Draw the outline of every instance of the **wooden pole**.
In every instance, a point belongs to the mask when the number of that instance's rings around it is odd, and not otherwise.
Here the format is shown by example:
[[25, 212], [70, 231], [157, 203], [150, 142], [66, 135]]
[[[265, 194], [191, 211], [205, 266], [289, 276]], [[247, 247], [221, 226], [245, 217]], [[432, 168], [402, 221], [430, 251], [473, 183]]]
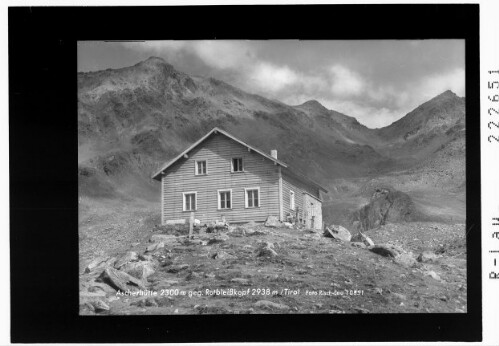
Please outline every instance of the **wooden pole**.
[[190, 213], [189, 228], [189, 235], [188, 239], [192, 239], [193, 235], [194, 216], [194, 212], [192, 212]]

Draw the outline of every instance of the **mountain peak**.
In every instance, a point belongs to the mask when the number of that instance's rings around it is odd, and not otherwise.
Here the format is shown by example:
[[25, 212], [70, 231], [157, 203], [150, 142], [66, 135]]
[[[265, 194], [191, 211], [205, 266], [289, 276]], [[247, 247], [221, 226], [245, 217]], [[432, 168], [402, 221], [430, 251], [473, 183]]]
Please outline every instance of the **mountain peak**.
[[172, 65], [168, 64], [164, 59], [159, 57], [152, 56], [147, 59], [136, 64], [136, 66], [152, 66], [150, 67], [165, 66], [172, 67]]
[[411, 137], [413, 138], [418, 135], [426, 135], [438, 127], [447, 126], [447, 129], [461, 119], [464, 119], [465, 109], [463, 99], [450, 90], [446, 91], [436, 96], [417, 107], [403, 117], [397, 120], [388, 126], [379, 129], [379, 133], [386, 138], [403, 138], [404, 141]]
[[312, 100], [307, 101], [297, 107], [305, 107], [311, 109], [315, 109], [326, 110], [328, 109], [321, 104], [321, 103], [314, 99]]
[[450, 90], [446, 90], [440, 94], [430, 99], [426, 102], [417, 107], [415, 110], [420, 109], [422, 109], [426, 107], [433, 107], [435, 106], [440, 107], [441, 105], [449, 103], [462, 102], [462, 98], [460, 97], [452, 91]]
[[454, 92], [449, 89], [433, 98], [434, 99], [441, 99], [454, 98], [458, 98], [458, 97]]

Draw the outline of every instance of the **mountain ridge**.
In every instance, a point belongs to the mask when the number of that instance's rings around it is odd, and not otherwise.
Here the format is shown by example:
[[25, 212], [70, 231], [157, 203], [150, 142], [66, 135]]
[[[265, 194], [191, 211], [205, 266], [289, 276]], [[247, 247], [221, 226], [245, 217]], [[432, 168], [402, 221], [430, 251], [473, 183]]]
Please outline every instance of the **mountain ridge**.
[[79, 162], [82, 169], [92, 171], [115, 187], [117, 181], [128, 176], [139, 176], [144, 185], [149, 189], [147, 178], [159, 165], [167, 161], [210, 130], [217, 126], [263, 150], [278, 149], [280, 158], [311, 178], [327, 186], [338, 178], [372, 176], [397, 169], [415, 166], [430, 157], [435, 151], [463, 134], [459, 126], [464, 126], [464, 100], [447, 91], [426, 102], [390, 125], [381, 129], [370, 129], [358, 122], [355, 118], [326, 108], [316, 100], [309, 100], [300, 105], [292, 106], [247, 92], [218, 79], [193, 76], [178, 71], [161, 57], [151, 57], [130, 67], [78, 73], [78, 126]]

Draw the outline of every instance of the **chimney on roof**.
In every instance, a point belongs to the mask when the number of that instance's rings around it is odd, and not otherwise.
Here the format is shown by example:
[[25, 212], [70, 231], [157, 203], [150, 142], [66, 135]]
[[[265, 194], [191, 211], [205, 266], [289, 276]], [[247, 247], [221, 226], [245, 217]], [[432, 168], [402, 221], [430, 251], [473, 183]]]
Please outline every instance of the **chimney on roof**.
[[271, 157], [274, 157], [272, 158], [277, 159], [277, 150], [273, 149], [271, 151]]

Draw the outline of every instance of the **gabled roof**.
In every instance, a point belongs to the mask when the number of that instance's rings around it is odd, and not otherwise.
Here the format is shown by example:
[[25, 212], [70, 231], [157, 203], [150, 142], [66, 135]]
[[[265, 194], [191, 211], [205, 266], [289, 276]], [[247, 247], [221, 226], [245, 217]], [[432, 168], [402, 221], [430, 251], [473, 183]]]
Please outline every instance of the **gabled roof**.
[[297, 179], [308, 184], [313, 186], [325, 192], [326, 193], [328, 193], [328, 191], [323, 187], [322, 186], [311, 179], [300, 173], [295, 170], [291, 170], [289, 167], [285, 169], [285, 172]]
[[286, 169], [290, 174], [295, 176], [295, 177], [320, 189], [327, 193], [327, 190], [318, 184], [301, 174], [290, 170], [287, 164], [246, 143], [223, 130], [217, 127], [215, 127], [209, 132], [181, 153], [176, 157], [161, 167], [157, 172], [153, 174], [152, 179], [160, 180], [163, 172], [187, 154], [206, 140], [211, 136], [219, 133], [242, 145], [264, 157], [272, 161], [276, 164]]

